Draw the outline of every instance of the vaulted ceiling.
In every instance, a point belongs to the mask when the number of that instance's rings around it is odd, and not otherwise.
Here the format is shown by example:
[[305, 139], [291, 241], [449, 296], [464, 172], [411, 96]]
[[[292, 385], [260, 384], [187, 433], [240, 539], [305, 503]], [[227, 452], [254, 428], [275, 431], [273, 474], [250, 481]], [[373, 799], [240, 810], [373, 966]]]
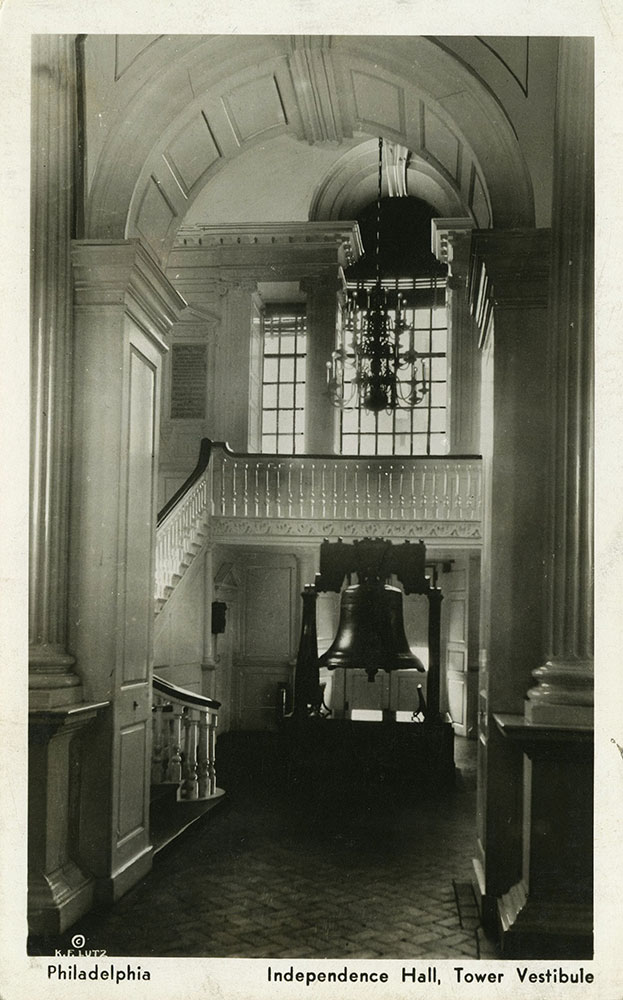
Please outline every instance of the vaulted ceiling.
[[502, 39], [347, 36], [87, 36], [84, 42], [84, 93], [87, 164], [86, 235], [94, 239], [141, 235], [164, 260], [181, 225], [353, 219], [377, 196], [377, 136], [385, 137], [387, 194], [418, 196], [442, 216], [471, 216], [479, 227], [514, 227], [548, 221], [553, 104], [555, 92], [556, 39]]

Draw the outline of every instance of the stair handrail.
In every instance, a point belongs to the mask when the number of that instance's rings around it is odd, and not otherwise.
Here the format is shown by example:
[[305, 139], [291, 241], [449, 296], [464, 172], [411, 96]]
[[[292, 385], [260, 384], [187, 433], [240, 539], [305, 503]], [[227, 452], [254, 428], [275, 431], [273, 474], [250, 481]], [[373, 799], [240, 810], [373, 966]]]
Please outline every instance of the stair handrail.
[[178, 504], [181, 499], [186, 495], [205, 472], [209, 464], [212, 448], [212, 443], [211, 439], [205, 437], [201, 439], [199, 456], [196, 466], [181, 486], [165, 504], [157, 514], [157, 527], [160, 527], [163, 522], [171, 512]]
[[153, 689], [160, 695], [172, 701], [198, 708], [202, 708], [217, 711], [221, 706], [221, 702], [211, 698], [178, 686], [166, 680], [159, 675], [153, 674], [152, 679]]

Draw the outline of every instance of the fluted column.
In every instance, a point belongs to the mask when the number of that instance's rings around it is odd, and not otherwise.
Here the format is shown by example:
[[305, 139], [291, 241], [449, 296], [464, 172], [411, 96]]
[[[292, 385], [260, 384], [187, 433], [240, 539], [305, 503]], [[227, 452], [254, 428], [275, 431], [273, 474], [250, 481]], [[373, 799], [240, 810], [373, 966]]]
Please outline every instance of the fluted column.
[[593, 491], [592, 443], [593, 439], [593, 267], [594, 252], [593, 157], [593, 64], [592, 39], [564, 38], [560, 40], [552, 234], [552, 263], [550, 293], [552, 334], [549, 376], [553, 429], [549, 530], [547, 557], [546, 641], [549, 654], [546, 663], [532, 673], [538, 684], [529, 691], [525, 717], [532, 722], [566, 724], [592, 724], [593, 713]]
[[306, 376], [305, 439], [305, 451], [311, 454], [331, 454], [335, 453], [337, 412], [330, 402], [327, 394], [326, 365], [335, 349], [339, 283], [334, 273], [319, 278], [305, 279], [300, 283], [307, 296], [307, 353]]
[[32, 708], [44, 708], [81, 701], [80, 681], [73, 669], [74, 659], [67, 653], [67, 570], [72, 338], [72, 285], [70, 251], [74, 214], [74, 163], [76, 139], [76, 68], [74, 35], [41, 35], [33, 37], [31, 226], [32, 230], [31, 296], [31, 456], [29, 682]]

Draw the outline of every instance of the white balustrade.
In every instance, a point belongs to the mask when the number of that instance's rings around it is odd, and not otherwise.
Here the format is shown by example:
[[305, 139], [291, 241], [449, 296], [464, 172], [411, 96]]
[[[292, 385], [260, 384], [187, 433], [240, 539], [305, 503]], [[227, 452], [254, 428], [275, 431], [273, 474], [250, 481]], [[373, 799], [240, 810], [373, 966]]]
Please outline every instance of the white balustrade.
[[377, 457], [371, 458], [257, 455], [236, 455], [221, 443], [212, 445], [210, 464], [158, 526], [156, 548], [156, 611], [160, 610], [206, 540], [211, 516], [225, 521], [269, 521], [277, 528], [282, 520], [317, 521], [320, 536], [328, 520], [354, 523], [366, 521], [422, 523], [474, 522], [476, 529], [482, 518], [481, 459], [454, 457]]
[[[481, 521], [481, 468], [479, 458], [429, 457], [352, 459], [348, 457], [320, 458], [310, 456], [288, 457], [253, 455], [234, 455], [223, 445], [214, 445], [211, 462], [214, 481], [212, 513], [219, 518], [237, 518], [280, 519], [284, 517], [324, 521], [328, 518], [350, 520]], [[249, 498], [249, 483], [253, 492]]]
[[[201, 546], [201, 542], [205, 534], [212, 504], [211, 491], [211, 474], [209, 469], [205, 472], [158, 526], [156, 545], [155, 574], [155, 595], [157, 601], [164, 602], [174, 586], [183, 575]], [[226, 501], [223, 494], [221, 502]]]
[[174, 784], [178, 788], [177, 797], [179, 801], [192, 801], [209, 799], [217, 796], [215, 751], [218, 708], [195, 703], [203, 699], [168, 684], [169, 690], [179, 694], [162, 693], [155, 687], [152, 714], [153, 733], [151, 778], [152, 784]]

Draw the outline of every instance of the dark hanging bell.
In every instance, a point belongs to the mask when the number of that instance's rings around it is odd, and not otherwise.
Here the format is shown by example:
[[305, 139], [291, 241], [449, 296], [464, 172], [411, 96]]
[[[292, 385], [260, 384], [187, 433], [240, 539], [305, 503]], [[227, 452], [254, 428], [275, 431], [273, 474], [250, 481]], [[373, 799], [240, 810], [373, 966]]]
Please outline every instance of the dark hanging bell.
[[381, 583], [377, 578], [345, 589], [342, 594], [338, 630], [332, 645], [319, 659], [319, 667], [336, 668], [360, 668], [366, 671], [369, 681], [373, 681], [378, 670], [415, 669], [424, 672], [425, 668], [419, 658], [411, 652], [404, 629], [402, 593], [398, 588]]

